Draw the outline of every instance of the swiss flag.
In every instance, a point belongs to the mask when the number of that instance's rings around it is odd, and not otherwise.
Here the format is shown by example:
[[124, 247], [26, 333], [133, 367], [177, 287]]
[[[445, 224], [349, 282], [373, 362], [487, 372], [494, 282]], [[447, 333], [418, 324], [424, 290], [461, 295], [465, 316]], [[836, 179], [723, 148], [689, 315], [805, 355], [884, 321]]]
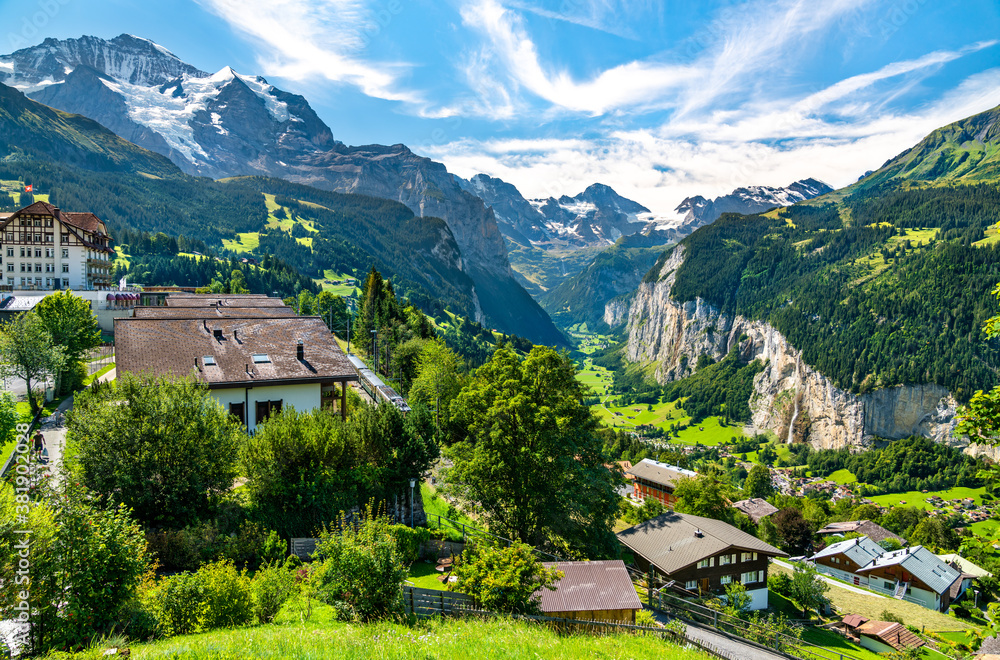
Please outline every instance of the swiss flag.
[[29, 193], [33, 191], [33, 185], [29, 185], [31, 184], [25, 186], [25, 192], [29, 192]]

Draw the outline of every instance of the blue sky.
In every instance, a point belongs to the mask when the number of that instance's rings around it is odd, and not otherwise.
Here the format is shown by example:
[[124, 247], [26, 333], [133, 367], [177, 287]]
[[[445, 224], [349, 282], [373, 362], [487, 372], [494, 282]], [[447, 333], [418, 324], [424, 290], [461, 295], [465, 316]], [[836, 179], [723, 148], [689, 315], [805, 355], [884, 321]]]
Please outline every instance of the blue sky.
[[1000, 4], [993, 0], [880, 0], [687, 1], [623, 0], [243, 0], [1, 0], [0, 52], [6, 53], [49, 37], [112, 36], [126, 32], [152, 39], [200, 69], [214, 72], [229, 64], [239, 72], [261, 74], [278, 87], [305, 95], [339, 140], [352, 144], [403, 142], [465, 177], [482, 171], [512, 182], [530, 197], [577, 193], [597, 180], [664, 214], [689, 194], [717, 195], [741, 185], [783, 185], [811, 175], [841, 187], [916, 142], [933, 128], [1000, 104]]

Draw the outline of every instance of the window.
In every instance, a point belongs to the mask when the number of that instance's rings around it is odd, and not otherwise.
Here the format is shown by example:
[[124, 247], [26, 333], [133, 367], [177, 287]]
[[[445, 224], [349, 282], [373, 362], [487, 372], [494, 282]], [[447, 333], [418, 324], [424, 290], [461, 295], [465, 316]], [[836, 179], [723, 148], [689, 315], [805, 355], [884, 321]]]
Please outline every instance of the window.
[[34, 256], [37, 258], [41, 258], [42, 254], [42, 252], [41, 248], [35, 248], [34, 252]]
[[13, 287], [14, 285], [14, 278], [12, 277], [8, 277], [7, 280], [7, 285]]
[[763, 582], [764, 578], [763, 577], [764, 571], [754, 571], [746, 572], [741, 575], [741, 581], [743, 585], [759, 582]]
[[25, 272], [26, 270], [26, 264], [22, 262], [20, 265], [22, 267], [20, 268], [21, 272]]
[[46, 288], [51, 288], [52, 284], [51, 283], [51, 278], [46, 278]]
[[42, 241], [42, 237], [41, 234], [35, 234], [34, 237], [34, 242], [39, 243], [43, 242]]
[[7, 240], [10, 241], [14, 240], [14, 233], [12, 232], [8, 232], [7, 235]]
[[702, 560], [697, 563], [697, 568], [701, 568], [714, 567], [714, 557]]
[[62, 282], [62, 286], [65, 290], [69, 288], [69, 279], [63, 277]]
[[13, 257], [15, 256], [14, 249], [13, 247], [8, 247], [7, 250], [7, 256], [9, 257]]
[[720, 577], [720, 583], [723, 585], [727, 585], [731, 583], [732, 583], [733, 578], [729, 575], [725, 575]]
[[36, 263], [35, 266], [35, 272], [42, 272], [42, 264], [40, 263]]
[[69, 241], [69, 233], [62, 233], [61, 236], [61, 242], [68, 243]]
[[204, 356], [203, 359], [203, 364], [206, 366], [214, 366], [216, 365], [216, 361], [214, 357], [215, 356]]
[[45, 242], [50, 243], [54, 242], [53, 241], [53, 235], [51, 234], [46, 234], [45, 237]]
[[50, 272], [54, 272], [54, 264], [49, 263], [45, 263], [45, 272], [49, 273]]
[[46, 248], [45, 251], [46, 255], [45, 253], [46, 258], [54, 258], [54, 248]]
[[62, 258], [69, 258], [69, 252], [68, 248], [63, 248], [62, 251]]
[[741, 555], [741, 562], [747, 562], [753, 560], [757, 560], [757, 553], [743, 552]]
[[256, 401], [256, 423], [259, 424], [263, 422], [272, 414], [280, 413], [282, 406], [282, 400], [276, 401]]
[[7, 271], [10, 272], [14, 272], [15, 268], [13, 263], [8, 263], [7, 266]]
[[720, 556], [720, 560], [719, 565], [722, 566], [734, 563], [736, 563], [736, 557], [735, 553], [733, 554], [727, 554]]
[[26, 279], [25, 277], [21, 277], [20, 279], [21, 285], [22, 288], [26, 286]]
[[39, 218], [35, 218], [34, 221], [34, 226], [41, 226], [41, 219]]
[[240, 424], [246, 425], [245, 407], [245, 403], [229, 403], [229, 414], [239, 420]]
[[685, 589], [690, 590], [688, 591], [693, 591], [697, 589], [697, 580], [689, 580], [685, 582]]
[[258, 364], [271, 362], [270, 361], [268, 354], [252, 354], [253, 363]]
[[22, 247], [20, 249], [20, 257], [23, 258], [26, 256], [25, 253], [25, 249], [26, 248]]
[[62, 272], [65, 273], [69, 273], [69, 264], [62, 264]]

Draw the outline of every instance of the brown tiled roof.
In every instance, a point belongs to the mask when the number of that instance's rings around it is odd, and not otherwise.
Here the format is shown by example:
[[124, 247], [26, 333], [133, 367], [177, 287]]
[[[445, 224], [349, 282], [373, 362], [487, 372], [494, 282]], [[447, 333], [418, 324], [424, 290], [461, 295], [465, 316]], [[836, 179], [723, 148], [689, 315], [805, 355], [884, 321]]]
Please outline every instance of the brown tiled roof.
[[59, 216], [60, 220], [65, 223], [88, 232], [106, 234], [106, 229], [104, 223], [95, 214], [88, 212], [61, 212]]
[[46, 202], [38, 200], [26, 207], [17, 210], [13, 215], [19, 215], [23, 214], [34, 215], [47, 215], [57, 217], [60, 209]]
[[850, 521], [830, 523], [816, 532], [820, 535], [833, 534], [858, 533], [866, 536], [877, 543], [887, 539], [893, 539], [906, 546], [907, 541], [899, 536], [871, 521], [865, 520], [860, 521]]
[[179, 295], [171, 293], [165, 300], [168, 307], [211, 307], [215, 306], [230, 307], [277, 307], [286, 306], [280, 298], [274, 298], [261, 295], [251, 296], [237, 296], [225, 294]]
[[923, 646], [925, 642], [904, 626], [896, 622], [870, 621], [860, 626], [858, 632], [862, 635], [872, 637], [888, 645], [897, 650], [902, 650], [906, 648], [917, 648]]
[[[242, 386], [276, 381], [311, 382], [342, 379], [357, 380], [357, 373], [320, 318], [295, 316], [278, 318], [226, 318], [210, 319], [115, 318], [116, 362], [119, 371], [183, 376], [191, 374], [215, 387]], [[297, 359], [297, 345], [301, 339], [304, 347], [304, 360]], [[266, 354], [267, 362], [254, 363], [253, 354]], [[204, 356], [212, 356], [217, 364], [205, 366]], [[216, 331], [221, 332], [221, 339], [216, 337]]]
[[623, 544], [655, 565], [659, 570], [668, 575], [726, 550], [756, 552], [767, 556], [788, 557], [786, 553], [727, 523], [709, 518], [674, 512], [669, 512], [618, 533], [617, 537]]
[[754, 523], [758, 523], [762, 519], [777, 512], [779, 509], [761, 498], [750, 498], [752, 499], [743, 500], [733, 503], [733, 507], [741, 511], [751, 518]]
[[856, 628], [870, 620], [858, 614], [850, 614], [843, 617], [842, 622], [846, 625], [852, 628]]
[[643, 609], [623, 560], [605, 560], [601, 561], [552, 562], [542, 564], [548, 568], [555, 568], [565, 575], [556, 585], [556, 590], [541, 589], [536, 593], [540, 598], [541, 611], [545, 613], [592, 611], [601, 610], [635, 610]]
[[217, 318], [253, 317], [260, 318], [296, 316], [294, 310], [288, 306], [274, 307], [176, 307], [154, 306], [136, 306], [132, 315], [136, 318], [173, 318], [177, 319], [206, 318], [210, 319]]

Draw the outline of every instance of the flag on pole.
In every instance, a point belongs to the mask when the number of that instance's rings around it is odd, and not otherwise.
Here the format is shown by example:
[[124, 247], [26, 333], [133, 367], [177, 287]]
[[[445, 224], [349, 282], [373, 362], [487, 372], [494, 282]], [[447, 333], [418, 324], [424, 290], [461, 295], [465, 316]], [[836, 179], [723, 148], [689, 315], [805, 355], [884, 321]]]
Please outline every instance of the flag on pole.
[[25, 186], [25, 192], [29, 193], [33, 192], [33, 184], [30, 184]]

